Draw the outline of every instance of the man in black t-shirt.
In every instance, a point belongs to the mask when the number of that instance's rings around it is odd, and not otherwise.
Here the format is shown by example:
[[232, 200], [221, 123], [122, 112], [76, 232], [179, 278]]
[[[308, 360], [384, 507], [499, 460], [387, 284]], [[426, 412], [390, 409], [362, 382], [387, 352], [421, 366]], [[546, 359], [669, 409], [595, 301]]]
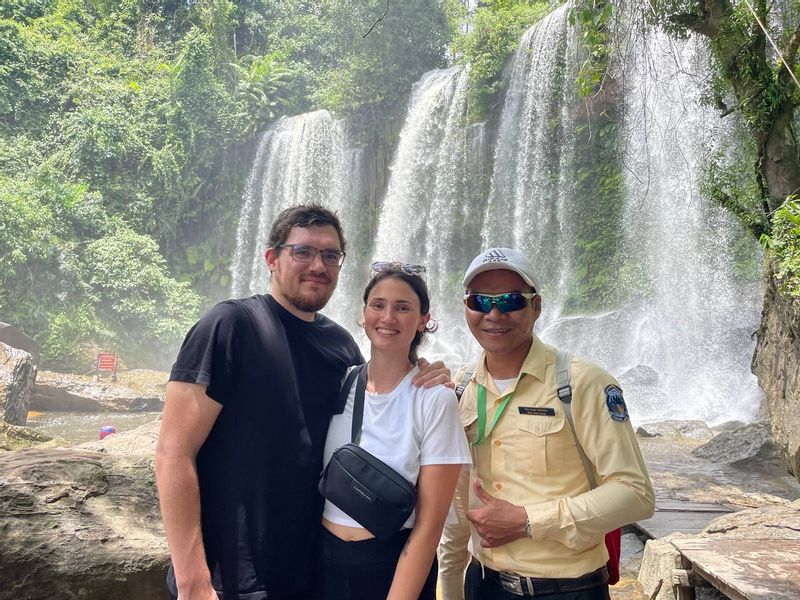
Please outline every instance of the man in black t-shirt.
[[[345, 243], [338, 217], [320, 205], [295, 206], [282, 212], [272, 226], [265, 257], [272, 279], [271, 294], [226, 301], [215, 306], [189, 331], [170, 375], [160, 436], [156, 452], [156, 473], [163, 517], [172, 560], [167, 582], [172, 596], [181, 600], [262, 600], [311, 598], [314, 581], [312, 559], [323, 503], [316, 491], [326, 433], [346, 368], [364, 360], [349, 332], [316, 311], [325, 306], [334, 290], [345, 253]], [[418, 383], [433, 385], [450, 380], [442, 363], [434, 363], [418, 376]]]

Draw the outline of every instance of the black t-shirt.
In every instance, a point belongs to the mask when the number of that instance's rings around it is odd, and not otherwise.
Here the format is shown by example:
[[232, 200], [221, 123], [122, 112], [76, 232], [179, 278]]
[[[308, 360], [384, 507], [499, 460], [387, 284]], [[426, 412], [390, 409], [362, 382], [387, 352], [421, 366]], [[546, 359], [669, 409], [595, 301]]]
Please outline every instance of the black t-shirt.
[[284, 309], [270, 296], [259, 295], [249, 298], [222, 302], [210, 310], [188, 333], [171, 373], [170, 380], [208, 385], [206, 393], [224, 407], [196, 458], [201, 496], [201, 517], [205, 549], [216, 587], [228, 598], [259, 600], [303, 592], [312, 586], [311, 562], [323, 504], [316, 490], [328, 424], [337, 402], [340, 384], [348, 367], [364, 361], [350, 333], [319, 313], [313, 322], [302, 321]]

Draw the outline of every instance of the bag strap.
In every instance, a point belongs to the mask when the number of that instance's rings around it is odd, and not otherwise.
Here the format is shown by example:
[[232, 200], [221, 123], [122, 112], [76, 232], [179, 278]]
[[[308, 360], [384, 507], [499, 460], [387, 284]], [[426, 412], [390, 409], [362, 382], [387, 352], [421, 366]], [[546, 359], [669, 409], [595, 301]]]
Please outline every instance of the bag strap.
[[358, 445], [360, 438], [362, 425], [366, 383], [367, 377], [367, 362], [353, 369], [353, 371], [358, 371], [357, 375], [351, 429], [351, 443]]
[[571, 409], [572, 396], [571, 379], [571, 369], [572, 355], [565, 351], [556, 348], [556, 376], [557, 394], [563, 405], [566, 417], [574, 438], [576, 442], [576, 446], [588, 480], [592, 489], [597, 487], [596, 481], [594, 476], [592, 463], [585, 454], [575, 429]]
[[337, 409], [334, 415], [338, 415], [343, 413], [346, 406], [349, 395], [353, 385], [353, 383], [359, 372], [359, 364], [351, 368], [346, 377], [340, 391]]

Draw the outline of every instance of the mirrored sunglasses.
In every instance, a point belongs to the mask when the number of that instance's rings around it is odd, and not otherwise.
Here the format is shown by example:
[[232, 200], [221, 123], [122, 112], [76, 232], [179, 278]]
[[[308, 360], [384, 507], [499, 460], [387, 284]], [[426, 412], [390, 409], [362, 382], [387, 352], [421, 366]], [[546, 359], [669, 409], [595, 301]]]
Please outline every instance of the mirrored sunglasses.
[[371, 272], [378, 273], [386, 271], [399, 271], [411, 275], [421, 275], [427, 271], [426, 267], [422, 265], [397, 262], [379, 261], [371, 263]]
[[468, 309], [484, 313], [490, 313], [493, 306], [496, 306], [501, 313], [505, 313], [517, 311], [526, 307], [531, 299], [538, 294], [534, 292], [527, 293], [517, 292], [510, 292], [508, 293], [491, 295], [474, 293], [465, 295], [463, 299]]

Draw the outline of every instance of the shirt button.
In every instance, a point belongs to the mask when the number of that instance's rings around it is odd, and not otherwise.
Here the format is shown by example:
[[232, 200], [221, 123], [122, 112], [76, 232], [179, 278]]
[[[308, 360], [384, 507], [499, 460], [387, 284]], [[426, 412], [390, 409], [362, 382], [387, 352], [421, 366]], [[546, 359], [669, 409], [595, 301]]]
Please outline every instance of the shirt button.
[[496, 483], [495, 485], [495, 489], [497, 490], [501, 490], [503, 486], [502, 485], [501, 483]]
[[498, 440], [495, 440], [494, 443], [495, 446], [498, 447], [502, 445], [502, 441]]

